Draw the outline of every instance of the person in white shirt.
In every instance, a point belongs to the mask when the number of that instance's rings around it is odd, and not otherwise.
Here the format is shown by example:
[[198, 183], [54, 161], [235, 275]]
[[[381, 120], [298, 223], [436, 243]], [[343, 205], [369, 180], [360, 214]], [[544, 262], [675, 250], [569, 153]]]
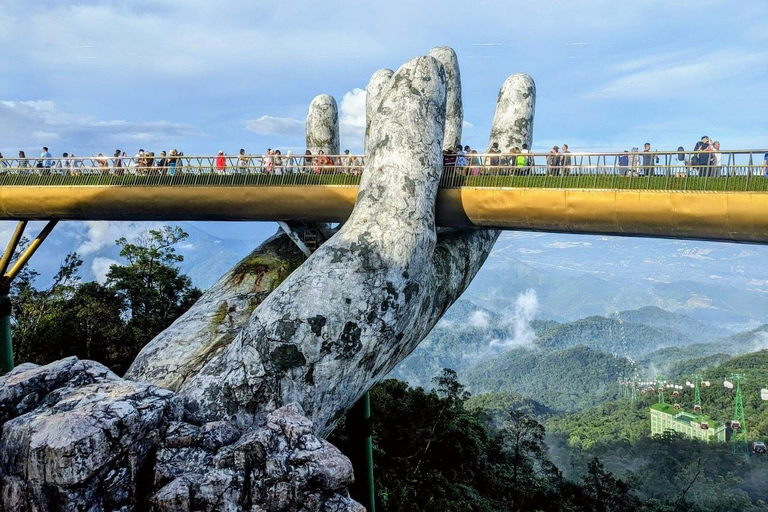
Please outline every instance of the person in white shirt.
[[721, 176], [722, 166], [722, 155], [720, 152], [720, 141], [716, 141], [712, 144], [713, 156], [713, 176]]

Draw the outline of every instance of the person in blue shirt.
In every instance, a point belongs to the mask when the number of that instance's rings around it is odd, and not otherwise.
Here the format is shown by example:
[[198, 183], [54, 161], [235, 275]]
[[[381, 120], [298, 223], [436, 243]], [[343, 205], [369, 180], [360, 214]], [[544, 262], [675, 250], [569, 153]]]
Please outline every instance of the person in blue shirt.
[[763, 172], [766, 177], [768, 177], [768, 153], [765, 153], [764, 157], [763, 168]]
[[52, 156], [47, 147], [42, 147], [43, 151], [41, 154], [41, 164], [38, 164], [38, 167], [44, 167], [49, 172], [52, 164], [52, 159], [51, 161]]

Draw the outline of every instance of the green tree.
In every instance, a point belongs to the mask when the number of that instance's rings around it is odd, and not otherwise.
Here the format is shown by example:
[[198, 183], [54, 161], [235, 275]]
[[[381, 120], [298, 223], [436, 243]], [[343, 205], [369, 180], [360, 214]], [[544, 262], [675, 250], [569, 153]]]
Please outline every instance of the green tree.
[[[176, 265], [184, 259], [173, 247], [188, 236], [183, 230], [166, 226], [159, 230], [151, 230], [132, 244], [123, 238], [116, 241], [127, 264], [111, 266], [105, 286], [95, 282], [81, 283], [78, 274], [82, 261], [76, 253], [67, 254], [50, 287], [40, 290], [34, 286], [38, 273], [30, 268], [24, 269], [13, 283], [11, 290], [13, 309], [13, 336], [16, 361], [43, 364], [72, 355], [101, 362], [119, 374], [124, 373], [140, 349], [153, 337], [168, 326], [194, 303], [201, 293]], [[19, 251], [28, 243], [24, 240]]]
[[[35, 289], [34, 282], [39, 274], [31, 269], [24, 269], [13, 282], [10, 295], [13, 307], [13, 339], [16, 362], [33, 362], [39, 364], [44, 364], [66, 355], [71, 346], [68, 339], [68, 332], [60, 327], [59, 320], [67, 308], [67, 303], [79, 283], [78, 269], [82, 265], [82, 261], [76, 253], [70, 253], [65, 258], [59, 270], [48, 288], [41, 290]], [[26, 245], [26, 241], [22, 242], [19, 251]]]
[[201, 291], [193, 286], [189, 277], [181, 273], [177, 265], [184, 257], [177, 253], [174, 246], [189, 236], [179, 227], [164, 226], [158, 230], [151, 230], [137, 239], [136, 243], [129, 243], [126, 238], [120, 238], [116, 242], [121, 248], [120, 255], [128, 261], [126, 265], [112, 265], [107, 274], [107, 284], [122, 294], [125, 298], [130, 314], [128, 326], [133, 332], [128, 352], [134, 354], [157, 334], [166, 328], [200, 297]]
[[640, 501], [630, 493], [630, 486], [625, 482], [617, 478], [605, 470], [598, 458], [593, 458], [588, 465], [588, 472], [583, 478], [585, 495], [587, 499], [587, 505], [595, 512], [635, 512], [640, 506]]

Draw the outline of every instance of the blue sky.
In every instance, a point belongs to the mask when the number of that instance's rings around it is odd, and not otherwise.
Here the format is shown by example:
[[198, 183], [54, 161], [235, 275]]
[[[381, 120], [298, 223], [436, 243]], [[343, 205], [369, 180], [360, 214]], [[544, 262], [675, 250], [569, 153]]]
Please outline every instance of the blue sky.
[[80, 2], [0, 0], [0, 65], [4, 71], [0, 86], [0, 153], [14, 157], [20, 148], [35, 156], [45, 144], [56, 156], [65, 151], [82, 155], [100, 152], [179, 149], [188, 154], [236, 153], [239, 147], [258, 155], [268, 147], [303, 149], [303, 122], [309, 102], [316, 94], [331, 93], [341, 105], [342, 147], [360, 150], [364, 123], [364, 89], [371, 74], [381, 67], [397, 68], [401, 63], [438, 45], [452, 45], [459, 57], [463, 82], [465, 116], [464, 143], [485, 148], [498, 89], [508, 75], [521, 71], [533, 76], [538, 89], [533, 148], [541, 150], [567, 142], [572, 151], [623, 150], [650, 141], [655, 149], [689, 148], [703, 133], [721, 141], [724, 149], [768, 147], [768, 31], [765, 27], [764, 2], [637, 0], [631, 2], [591, 1], [361, 2], [308, 2], [171, 0], [119, 2], [88, 0]]

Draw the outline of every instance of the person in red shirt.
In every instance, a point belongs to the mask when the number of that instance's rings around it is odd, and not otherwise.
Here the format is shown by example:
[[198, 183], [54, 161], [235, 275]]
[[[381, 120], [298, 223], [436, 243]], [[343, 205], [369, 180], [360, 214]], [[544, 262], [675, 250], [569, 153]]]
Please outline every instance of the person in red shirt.
[[226, 164], [226, 158], [224, 155], [223, 151], [220, 150], [216, 158], [216, 169], [218, 173], [223, 174], [225, 170]]

